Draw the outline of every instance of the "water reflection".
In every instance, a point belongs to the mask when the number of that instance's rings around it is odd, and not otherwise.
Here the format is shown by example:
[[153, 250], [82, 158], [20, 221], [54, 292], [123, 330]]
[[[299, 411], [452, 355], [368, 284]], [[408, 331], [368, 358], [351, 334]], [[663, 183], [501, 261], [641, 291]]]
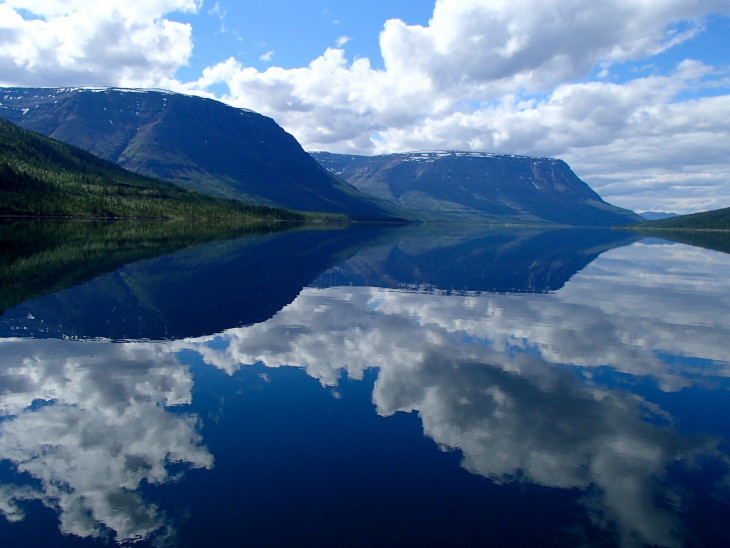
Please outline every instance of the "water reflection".
[[664, 482], [670, 467], [692, 468], [701, 456], [726, 464], [727, 456], [718, 450], [719, 438], [708, 433], [682, 437], [670, 426], [675, 418], [636, 391], [619, 390], [591, 380], [590, 372], [578, 376], [567, 365], [584, 370], [606, 367], [639, 379], [651, 377], [662, 391], [673, 391], [698, 383], [726, 387], [730, 369], [726, 353], [730, 332], [730, 281], [724, 275], [730, 265], [730, 257], [684, 246], [638, 244], [605, 254], [555, 294], [464, 296], [396, 291], [379, 288], [308, 289], [269, 322], [224, 333], [211, 345], [203, 341], [186, 343], [208, 363], [231, 373], [246, 364], [263, 363], [268, 367], [298, 366], [325, 385], [336, 386], [344, 370], [350, 378], [361, 379], [366, 368], [379, 368], [372, 398], [379, 415], [390, 416], [397, 412], [418, 412], [426, 434], [442, 447], [461, 450], [464, 468], [498, 482], [525, 481], [561, 489], [578, 488], [585, 491], [584, 502], [597, 525], [615, 524], [622, 544], [682, 545], [683, 536], [677, 512], [688, 502], [687, 487]]
[[[90, 338], [106, 338], [115, 340], [170, 339], [213, 334], [232, 327], [264, 321], [289, 302], [323, 270], [346, 257], [375, 237], [390, 231], [365, 227], [349, 230], [320, 230], [294, 225], [286, 231], [253, 232], [241, 237], [221, 240], [174, 253], [132, 263], [83, 283], [18, 305], [5, 311], [0, 320], [0, 336], [16, 336]], [[112, 247], [129, 245], [126, 232], [120, 243], [113, 239]], [[83, 240], [79, 247], [95, 246], [94, 240]], [[155, 232], [165, 242], [171, 239], [168, 234]], [[221, 237], [218, 232], [212, 231], [208, 238]], [[181, 241], [173, 240], [179, 248]], [[160, 246], [146, 245], [156, 249]]]
[[[528, 484], [573, 493], [588, 517], [569, 531], [576, 544], [600, 534], [610, 544], [680, 546], [687, 542], [708, 543], [707, 532], [697, 527], [698, 502], [709, 491], [720, 509], [729, 493], [727, 442], [730, 430], [723, 420], [692, 422], [690, 409], [704, 409], [699, 399], [730, 388], [727, 342], [730, 338], [730, 255], [651, 240], [609, 250], [617, 242], [602, 235], [583, 236], [571, 244], [550, 233], [521, 231], [511, 239], [499, 232], [470, 236], [450, 234], [439, 240], [367, 233], [368, 247], [358, 253], [347, 245], [348, 234], [317, 236], [322, 252], [307, 271], [293, 251], [303, 240], [278, 237], [299, 260], [273, 280], [294, 279], [265, 306], [234, 298], [222, 275], [205, 282], [207, 275], [241, 266], [255, 254], [238, 253], [242, 248], [275, 256], [265, 242], [225, 243], [197, 263], [190, 254], [126, 267], [122, 279], [159, 279], [143, 287], [160, 287], [173, 271], [190, 281], [173, 287], [206, 288], [201, 298], [221, 307], [224, 322], [237, 319], [224, 330], [196, 329], [199, 336], [156, 343], [17, 338], [0, 339], [0, 458], [14, 467], [0, 485], [0, 510], [10, 521], [23, 519], [27, 501], [37, 500], [59, 513], [61, 531], [83, 537], [175, 543], [175, 520], [185, 513], [151, 496], [150, 487], [186, 482], [192, 468], [215, 477], [214, 450], [207, 438], [211, 420], [224, 437], [246, 437], [246, 447], [255, 447], [268, 435], [266, 423], [244, 432], [240, 426], [256, 420], [233, 412], [237, 388], [204, 402], [193, 396], [207, 377], [190, 363], [227, 373], [231, 381], [245, 369], [300, 370], [326, 387], [320, 397], [338, 396], [345, 377], [367, 383], [368, 371], [377, 371], [370, 396], [376, 414], [390, 421], [404, 413], [417, 414], [424, 434], [443, 450], [460, 452], [462, 468], [497, 485]], [[8, 311], [6, 325], [26, 325], [45, 310], [37, 300]], [[472, 280], [479, 264], [486, 284], [493, 288], [515, 272], [519, 293], [489, 292]], [[243, 488], [245, 480], [232, 476], [216, 481], [232, 491], [221, 498], [255, 496]], [[296, 285], [326, 265], [335, 265], [304, 290]], [[85, 310], [84, 299], [66, 295], [63, 310]], [[450, 285], [434, 265], [470, 265], [470, 269], [453, 268]], [[358, 413], [344, 419], [354, 439], [359, 435]], [[343, 461], [343, 475], [356, 476], [368, 473]], [[223, 517], [196, 526], [212, 531], [225, 523]], [[730, 538], [730, 531], [716, 525], [711, 540]], [[359, 518], [369, 524], [383, 519], [374, 509]], [[299, 452], [300, 457], [329, 451], [326, 444]], [[147, 302], [166, 303], [173, 298], [161, 290]], [[512, 516], [527, 529], [535, 516]], [[275, 283], [255, 286], [254, 292], [274, 291]], [[529, 259], [529, 242], [544, 242]], [[216, 315], [201, 313], [198, 328]], [[238, 460], [242, 456], [215, 454], [215, 459]], [[283, 484], [266, 487], [285, 496]], [[556, 286], [537, 285], [533, 280], [551, 280]], [[242, 327], [241, 317], [261, 319]], [[307, 493], [314, 506], [321, 493]], [[304, 404], [297, 411], [304, 416], [312, 410]], [[554, 256], [552, 249], [560, 240], [562, 252]]]
[[171, 532], [164, 511], [137, 492], [143, 483], [157, 485], [176, 479], [169, 471], [173, 463], [189, 468], [211, 468], [214, 458], [202, 444], [196, 414], [170, 414], [170, 407], [190, 404], [193, 381], [189, 371], [161, 347], [153, 344], [120, 345], [51, 340], [0, 339], [3, 369], [0, 373], [0, 458], [12, 462], [17, 470], [32, 481], [22, 483], [4, 482], [0, 491], [0, 509], [9, 521], [24, 519], [22, 501], [37, 500], [58, 512], [61, 531], [83, 537], [111, 537], [120, 542], [153, 536], [169, 536]]

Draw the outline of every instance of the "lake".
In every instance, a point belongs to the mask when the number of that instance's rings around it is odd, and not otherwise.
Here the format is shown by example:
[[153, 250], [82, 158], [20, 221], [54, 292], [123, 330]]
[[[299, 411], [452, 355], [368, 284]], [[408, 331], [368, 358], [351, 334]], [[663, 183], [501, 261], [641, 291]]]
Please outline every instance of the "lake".
[[0, 225], [2, 312], [0, 319], [0, 537], [4, 546], [360, 546], [728, 546], [730, 536], [730, 253], [612, 230], [426, 226], [215, 228], [186, 224], [17, 222]]

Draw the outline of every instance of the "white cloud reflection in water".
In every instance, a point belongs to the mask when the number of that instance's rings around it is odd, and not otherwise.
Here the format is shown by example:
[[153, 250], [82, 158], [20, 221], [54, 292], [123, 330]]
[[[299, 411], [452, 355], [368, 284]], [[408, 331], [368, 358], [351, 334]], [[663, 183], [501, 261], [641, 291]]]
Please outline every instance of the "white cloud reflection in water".
[[11, 522], [24, 518], [22, 501], [36, 499], [58, 512], [61, 532], [85, 537], [111, 537], [120, 542], [172, 534], [167, 518], [158, 506], [146, 501], [137, 491], [142, 483], [159, 484], [173, 480], [168, 468], [172, 463], [181, 463], [190, 468], [211, 468], [214, 458], [201, 443], [196, 417], [166, 412], [166, 407], [191, 403], [192, 376], [162, 345], [147, 343], [116, 344], [105, 342], [80, 342], [57, 340], [4, 339], [0, 341], [3, 368], [0, 374], [0, 458], [9, 460], [35, 480], [32, 485], [6, 484], [0, 486], [0, 510]]
[[[179, 344], [198, 351], [206, 362], [232, 374], [241, 366], [260, 362], [269, 367], [298, 366], [327, 386], [335, 386], [344, 371], [352, 379], [361, 379], [366, 368], [379, 368], [372, 399], [379, 415], [388, 416], [399, 411], [419, 413], [425, 433], [441, 446], [462, 451], [464, 468], [500, 483], [521, 480], [551, 487], [585, 489], [585, 504], [598, 524], [616, 523], [622, 545], [653, 543], [669, 546], [682, 545], [682, 532], [675, 512], [682, 504], [682, 495], [661, 482], [669, 466], [679, 463], [689, 466], [700, 454], [727, 461], [717, 450], [718, 439], [707, 436], [683, 437], [667, 426], [673, 417], [639, 395], [613, 389], [590, 381], [592, 370], [602, 365], [637, 378], [651, 378], [662, 391], [675, 391], [698, 383], [708, 387], [730, 376], [727, 349], [730, 327], [730, 256], [683, 245], [639, 243], [605, 253], [555, 293], [456, 295], [408, 292], [370, 287], [309, 288], [268, 322], [225, 332], [211, 346], [204, 338]], [[664, 510], [653, 504], [658, 499], [673, 502]]]
[[31, 485], [7, 484], [0, 486], [0, 511], [10, 520], [23, 520], [23, 501], [38, 500], [59, 513], [61, 531], [87, 537], [112, 537], [117, 541], [173, 535], [163, 510], [143, 498], [139, 485], [171, 482], [170, 466], [178, 462], [191, 469], [214, 466], [195, 415], [171, 413], [169, 407], [190, 404], [194, 377], [176, 354], [193, 349], [205, 362], [231, 374], [249, 364], [299, 367], [326, 386], [336, 386], [343, 375], [360, 380], [367, 368], [379, 368], [372, 399], [380, 416], [417, 411], [426, 434], [445, 450], [461, 450], [464, 468], [498, 483], [523, 481], [554, 488], [579, 488], [592, 520], [601, 527], [616, 528], [621, 544], [682, 545], [683, 535], [679, 512], [687, 496], [662, 480], [674, 464], [690, 466], [700, 457], [728, 461], [718, 449], [719, 438], [708, 435], [685, 436], [674, 431], [669, 413], [637, 394], [603, 385], [590, 374], [605, 366], [636, 379], [651, 378], [665, 393], [693, 385], [712, 388], [730, 376], [726, 350], [730, 334], [730, 256], [681, 245], [642, 243], [606, 252], [570, 280], [561, 290], [548, 294], [481, 294], [455, 295], [410, 292], [371, 287], [308, 288], [269, 321], [208, 337], [163, 343], [3, 339], [0, 348], [0, 457], [35, 479]]

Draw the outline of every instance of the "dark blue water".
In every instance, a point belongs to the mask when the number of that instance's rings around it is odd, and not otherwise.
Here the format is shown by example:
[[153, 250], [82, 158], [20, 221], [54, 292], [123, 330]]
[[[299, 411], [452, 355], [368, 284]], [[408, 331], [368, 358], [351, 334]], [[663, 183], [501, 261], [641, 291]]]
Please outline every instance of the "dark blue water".
[[662, 240], [645, 240], [612, 231], [366, 228], [346, 230], [299, 230], [225, 240], [138, 262], [6, 309], [0, 320], [0, 533], [3, 546], [91, 546], [135, 543], [139, 546], [721, 546], [730, 544], [730, 419], [730, 255]]

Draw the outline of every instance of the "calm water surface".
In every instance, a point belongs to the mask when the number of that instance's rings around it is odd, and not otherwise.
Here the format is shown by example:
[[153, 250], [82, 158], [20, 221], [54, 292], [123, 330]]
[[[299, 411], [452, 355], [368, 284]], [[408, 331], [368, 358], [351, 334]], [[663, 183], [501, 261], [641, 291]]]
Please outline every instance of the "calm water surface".
[[227, 239], [137, 261], [6, 308], [0, 320], [0, 532], [3, 546], [301, 546], [725, 546], [730, 540], [730, 255], [697, 247], [600, 230], [410, 229], [295, 230]]

